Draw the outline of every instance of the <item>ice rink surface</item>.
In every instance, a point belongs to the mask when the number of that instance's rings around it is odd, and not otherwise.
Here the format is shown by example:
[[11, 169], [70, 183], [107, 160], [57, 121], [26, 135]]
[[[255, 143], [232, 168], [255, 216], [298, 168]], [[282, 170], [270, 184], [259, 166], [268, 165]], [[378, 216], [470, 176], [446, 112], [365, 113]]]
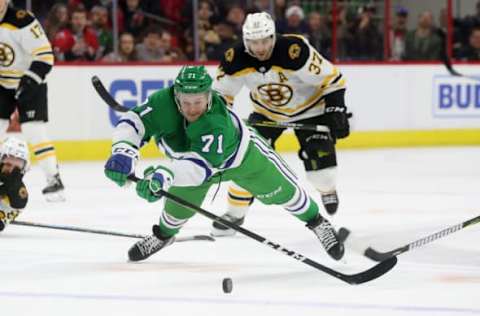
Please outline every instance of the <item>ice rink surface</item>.
[[[241, 236], [209, 242], [192, 242], [176, 243], [143, 262], [135, 264], [126, 262], [127, 251], [136, 239], [10, 225], [0, 236], [0, 316], [32, 315], [40, 316], [109, 315], [220, 315], [224, 316], [267, 315], [330, 315], [411, 315], [480, 315], [480, 225], [475, 225], [400, 256], [398, 265], [383, 277], [363, 285], [352, 286], [274, 251], [251, 239]], [[445, 148], [345, 151], [339, 152], [339, 185], [340, 209], [333, 219], [335, 225], [348, 227], [355, 233], [353, 246], [372, 245], [383, 251], [395, 248], [480, 214], [480, 147], [452, 147]], [[64, 203], [53, 204], [45, 202], [40, 192], [46, 180], [35, 165], [26, 178], [31, 200], [20, 220], [52, 224], [70, 225], [132, 233], [148, 234], [160, 215], [161, 203], [148, 204], [136, 196], [133, 186], [127, 189], [118, 188], [103, 176], [103, 163], [66, 163], [61, 165], [68, 200]], [[245, 227], [332, 268], [348, 273], [358, 272], [375, 264], [349, 249], [344, 262], [334, 262], [325, 255], [319, 242], [300, 222], [280, 208], [264, 206], [255, 202], [246, 220]], [[211, 222], [197, 214], [183, 229], [179, 235], [208, 234]], [[221, 215], [225, 209], [226, 187], [224, 183], [212, 203], [213, 190], [202, 207]], [[284, 156], [301, 178], [306, 178], [301, 163], [294, 154]], [[222, 278], [233, 278], [233, 293], [222, 293]], [[153, 162], [145, 161], [139, 169]]]

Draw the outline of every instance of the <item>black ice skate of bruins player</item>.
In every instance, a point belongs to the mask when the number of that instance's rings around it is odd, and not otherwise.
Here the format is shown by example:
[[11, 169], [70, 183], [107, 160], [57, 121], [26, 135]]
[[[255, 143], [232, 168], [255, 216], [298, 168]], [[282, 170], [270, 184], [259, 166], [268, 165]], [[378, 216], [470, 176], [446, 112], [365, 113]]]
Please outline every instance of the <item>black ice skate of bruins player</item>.
[[[250, 98], [254, 109], [250, 116], [249, 120], [261, 135], [273, 146], [285, 129], [262, 126], [255, 126], [255, 122], [275, 122], [298, 123], [312, 125], [327, 125], [330, 129], [330, 135], [321, 132], [295, 129], [295, 134], [300, 144], [299, 158], [303, 161], [307, 178], [320, 194], [326, 211], [332, 215], [336, 213], [339, 203], [336, 187], [337, 160], [335, 146], [336, 140], [347, 137], [350, 131], [348, 119], [350, 115], [347, 111], [344, 100], [346, 88], [345, 80], [339, 69], [322, 56], [301, 35], [283, 35], [275, 33], [275, 23], [267, 12], [248, 14], [243, 27], [243, 40], [226, 51], [218, 69], [214, 87], [231, 104], [243, 86], [247, 87], [250, 92]], [[233, 182], [228, 191], [228, 210], [223, 218], [238, 225], [242, 224], [247, 211], [253, 200], [252, 195]], [[236, 232], [214, 221], [212, 229], [212, 236], [225, 236], [232, 235]]]
[[64, 201], [63, 193], [64, 187], [60, 178], [56, 154], [53, 144], [47, 135], [46, 126], [48, 119], [48, 109], [46, 76], [51, 71], [54, 61], [52, 48], [39, 22], [30, 12], [9, 6], [9, 0], [0, 0], [0, 140], [4, 136], [9, 125], [11, 115], [17, 109], [23, 134], [32, 147], [34, 155], [46, 177], [47, 185], [42, 191], [47, 201]]

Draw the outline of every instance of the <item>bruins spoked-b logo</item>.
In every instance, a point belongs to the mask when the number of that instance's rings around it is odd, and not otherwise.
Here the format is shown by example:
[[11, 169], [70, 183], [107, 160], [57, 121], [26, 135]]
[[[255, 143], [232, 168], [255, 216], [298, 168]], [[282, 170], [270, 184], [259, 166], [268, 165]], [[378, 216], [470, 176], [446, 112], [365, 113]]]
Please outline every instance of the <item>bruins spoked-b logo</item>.
[[288, 50], [289, 57], [292, 59], [295, 59], [299, 57], [301, 52], [301, 47], [297, 44], [296, 43], [291, 45], [290, 46]]
[[15, 55], [14, 51], [11, 46], [10, 46], [5, 43], [0, 42], [0, 66], [7, 67], [8, 67], [13, 64], [13, 63], [15, 59]]
[[293, 91], [291, 87], [287, 85], [283, 84], [273, 83], [268, 84], [260, 85], [257, 89], [263, 102], [264, 102], [272, 106], [279, 107], [285, 106], [291, 99], [293, 95]]

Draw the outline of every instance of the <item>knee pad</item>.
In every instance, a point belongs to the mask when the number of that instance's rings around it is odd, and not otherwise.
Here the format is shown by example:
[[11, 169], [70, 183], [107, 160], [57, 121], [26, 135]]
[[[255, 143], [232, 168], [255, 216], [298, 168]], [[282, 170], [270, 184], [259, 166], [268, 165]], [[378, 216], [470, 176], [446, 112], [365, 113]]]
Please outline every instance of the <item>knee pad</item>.
[[337, 167], [330, 167], [324, 169], [306, 172], [307, 178], [318, 191], [323, 192], [333, 192], [336, 188], [337, 171]]
[[337, 165], [335, 147], [333, 141], [329, 135], [325, 133], [314, 134], [306, 138], [304, 143], [299, 152], [299, 156], [301, 160], [303, 160], [305, 166], [305, 170], [308, 171], [320, 170], [331, 167], [335, 167]]

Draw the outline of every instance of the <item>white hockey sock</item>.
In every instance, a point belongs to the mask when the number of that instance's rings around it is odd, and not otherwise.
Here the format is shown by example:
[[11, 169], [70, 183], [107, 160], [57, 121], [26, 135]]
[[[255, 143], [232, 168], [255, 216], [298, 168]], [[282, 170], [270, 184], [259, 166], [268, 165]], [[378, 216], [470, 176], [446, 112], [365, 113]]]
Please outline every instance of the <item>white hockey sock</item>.
[[336, 190], [337, 179], [336, 175], [337, 175], [337, 166], [320, 170], [310, 171], [306, 172], [307, 179], [311, 182], [314, 187], [321, 193], [328, 193], [332, 192]]
[[253, 196], [249, 192], [244, 190], [244, 189], [232, 182], [228, 189], [228, 209], [227, 214], [228, 214], [236, 218], [241, 218], [245, 217], [245, 216], [248, 211], [250, 205], [253, 200]]
[[46, 124], [43, 122], [34, 121], [36, 122], [27, 122], [22, 124], [22, 131], [27, 141], [30, 145], [32, 150], [39, 165], [48, 179], [59, 173], [58, 166], [57, 158], [53, 144], [47, 136], [46, 129]]

